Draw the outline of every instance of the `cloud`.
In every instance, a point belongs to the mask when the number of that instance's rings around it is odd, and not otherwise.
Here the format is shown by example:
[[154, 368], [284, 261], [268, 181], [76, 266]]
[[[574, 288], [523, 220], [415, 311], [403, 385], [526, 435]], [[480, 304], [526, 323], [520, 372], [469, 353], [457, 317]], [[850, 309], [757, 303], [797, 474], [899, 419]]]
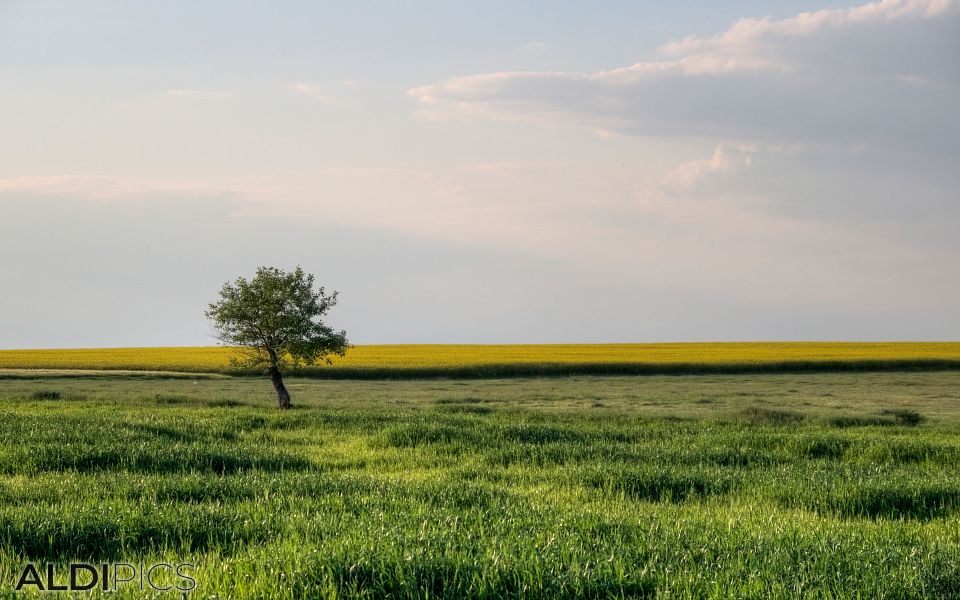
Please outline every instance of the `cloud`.
[[432, 118], [492, 119], [555, 126], [559, 124], [586, 127], [596, 131], [645, 136], [690, 136], [719, 139], [844, 143], [895, 144], [905, 148], [958, 150], [955, 141], [960, 133], [954, 107], [960, 104], [960, 0], [884, 0], [851, 8], [803, 13], [787, 19], [742, 19], [716, 37], [687, 37], [660, 47], [658, 58], [618, 68], [587, 73], [550, 71], [502, 72], [463, 76], [409, 90], [408, 94], [420, 104], [422, 114]]
[[932, 19], [954, 16], [960, 11], [960, 2], [953, 0], [883, 0], [846, 9], [828, 9], [804, 13], [782, 20], [743, 18], [722, 34], [711, 38], [691, 36], [680, 41], [667, 44], [660, 49], [663, 55], [674, 58], [676, 66], [688, 74], [720, 73], [761, 68], [788, 69], [796, 65], [790, 58], [777, 52], [778, 45], [791, 38], [808, 38], [826, 32], [842, 34], [843, 30], [865, 26], [875, 27], [897, 21]]
[[745, 168], [749, 168], [752, 163], [752, 156], [758, 149], [754, 146], [747, 145], [735, 146], [726, 146], [721, 144], [716, 146], [713, 155], [709, 158], [689, 161], [681, 164], [672, 169], [665, 174], [661, 183], [663, 188], [668, 191], [678, 193], [687, 192], [711, 176], [736, 173]]
[[169, 89], [163, 91], [163, 95], [171, 97], [194, 98], [224, 98], [230, 96], [232, 93], [226, 90], [208, 89]]
[[[326, 102], [331, 100], [330, 96], [326, 93], [325, 87], [315, 83], [297, 82], [286, 84], [287, 89], [309, 97], [313, 99]], [[353, 85], [355, 82], [342, 82], [341, 85]]]
[[[952, 269], [958, 250], [949, 219], [940, 214], [933, 226], [914, 217], [847, 221], [773, 211], [762, 189], [729, 190], [730, 185], [773, 177], [808, 197], [819, 171], [806, 169], [780, 148], [722, 143], [693, 160], [678, 160], [670, 167], [640, 163], [635, 169], [604, 161], [512, 161], [466, 164], [447, 171], [398, 168], [321, 168], [262, 182], [233, 182], [232, 186], [200, 181], [160, 182], [95, 176], [0, 179], [0, 207], [12, 232], [24, 207], [58, 205], [56, 223], [69, 231], [76, 215], [92, 211], [118, 219], [148, 214], [123, 234], [149, 257], [150, 248], [210, 242], [203, 235], [187, 236], [177, 224], [180, 218], [195, 223], [199, 213], [225, 235], [247, 232], [279, 231], [295, 250], [285, 257], [315, 251], [318, 232], [338, 232], [348, 238], [358, 233], [370, 240], [402, 239], [548, 266], [566, 282], [590, 280], [602, 283], [598, 293], [607, 298], [623, 298], [654, 311], [660, 304], [693, 303], [708, 314], [719, 301], [780, 315], [793, 310], [822, 310], [830, 314], [856, 314], [864, 306], [904, 313], [955, 306], [960, 282]], [[250, 235], [233, 238], [253, 261], [271, 245], [249, 244]], [[834, 188], [823, 202], [844, 203], [848, 190]], [[336, 256], [333, 261], [353, 266], [353, 250]], [[471, 264], [454, 264], [448, 273], [471, 273]], [[543, 283], [525, 274], [522, 283], [534, 289]], [[226, 202], [195, 201], [227, 193]], [[167, 220], [158, 228], [157, 214]]]
[[95, 175], [53, 175], [55, 176], [24, 177], [0, 179], [0, 196], [52, 196], [99, 201], [127, 201], [148, 198], [155, 198], [173, 195], [208, 198], [233, 196], [238, 197], [264, 193], [268, 188], [253, 184], [235, 185], [231, 186], [196, 180], [158, 181]]

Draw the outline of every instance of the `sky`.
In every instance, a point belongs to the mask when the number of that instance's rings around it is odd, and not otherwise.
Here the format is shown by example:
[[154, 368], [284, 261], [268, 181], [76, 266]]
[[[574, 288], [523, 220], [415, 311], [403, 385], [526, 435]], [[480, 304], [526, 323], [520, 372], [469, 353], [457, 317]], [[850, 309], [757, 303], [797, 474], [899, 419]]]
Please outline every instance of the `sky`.
[[0, 348], [213, 345], [203, 311], [225, 281], [253, 274], [257, 266], [302, 267], [341, 299], [326, 320], [356, 343], [490, 343], [790, 340], [960, 340], [960, 0], [881, 0], [877, 2], [564, 0], [280, 2], [0, 1]]

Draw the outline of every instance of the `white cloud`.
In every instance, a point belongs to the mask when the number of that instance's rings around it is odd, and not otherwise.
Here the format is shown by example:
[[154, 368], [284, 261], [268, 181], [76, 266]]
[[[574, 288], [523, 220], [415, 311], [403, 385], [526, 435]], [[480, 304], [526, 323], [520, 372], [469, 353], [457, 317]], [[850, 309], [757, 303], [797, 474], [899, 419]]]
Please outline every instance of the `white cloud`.
[[166, 195], [176, 195], [202, 197], [243, 196], [261, 194], [268, 190], [267, 186], [253, 184], [237, 185], [223, 185], [197, 180], [157, 181], [96, 175], [57, 175], [53, 176], [23, 177], [0, 179], [0, 194], [13, 196], [18, 195], [55, 196], [100, 201], [126, 201]]
[[752, 165], [752, 156], [758, 149], [751, 145], [727, 146], [721, 144], [716, 146], [711, 158], [688, 161], [681, 164], [667, 172], [662, 179], [662, 187], [668, 191], [678, 193], [688, 192], [708, 177], [723, 174], [734, 174]]
[[319, 101], [330, 101], [331, 99], [326, 91], [325, 87], [315, 83], [295, 82], [286, 85], [287, 89]]
[[521, 121], [542, 125], [575, 125], [598, 131], [650, 136], [695, 136], [703, 138], [778, 141], [830, 141], [842, 143], [898, 144], [904, 147], [952, 148], [960, 132], [954, 106], [960, 105], [960, 0], [884, 0], [851, 8], [804, 13], [787, 19], [742, 19], [719, 35], [710, 38], [690, 37], [662, 46], [658, 59], [591, 73], [555, 72], [499, 72], [458, 77], [408, 90], [427, 116]]
[[[931, 274], [947, 265], [956, 246], [937, 248], [900, 223], [885, 221], [854, 223], [777, 213], [762, 194], [745, 190], [732, 194], [720, 188], [748, 170], [770, 170], [782, 167], [758, 158], [781, 155], [781, 149], [721, 144], [706, 158], [680, 163], [666, 172], [655, 169], [640, 172], [611, 165], [534, 161], [469, 164], [450, 172], [397, 169], [325, 169], [312, 173], [316, 178], [288, 187], [276, 197], [248, 204], [244, 216], [258, 220], [287, 219], [346, 227], [372, 228], [423, 239], [462, 244], [521, 255], [667, 291], [679, 297], [707, 295], [740, 299], [748, 289], [750, 305], [854, 307], [872, 297], [884, 297], [887, 305], [917, 306], [917, 299], [900, 289], [903, 283], [951, 295], [955, 281], [938, 283]], [[810, 173], [795, 168], [775, 176], [801, 184]]]
[[844, 9], [828, 9], [804, 13], [782, 20], [773, 20], [769, 18], [746, 18], [739, 21], [722, 34], [711, 38], [691, 36], [677, 42], [668, 43], [660, 49], [662, 54], [675, 58], [686, 73], [694, 74], [729, 71], [737, 68], [750, 69], [762, 66], [777, 68], [789, 67], [790, 63], [778, 61], [776, 56], [764, 52], [779, 39], [794, 37], [807, 37], [829, 30], [839, 30], [867, 25], [874, 26], [901, 20], [931, 19], [956, 15], [960, 10], [960, 0], [881, 0], [880, 1]]
[[[938, 243], [925, 225], [912, 227], [892, 219], [849, 222], [772, 211], [761, 190], [743, 188], [734, 194], [724, 187], [738, 180], [774, 176], [805, 192], [812, 173], [786, 161], [772, 162], [771, 157], [793, 160], [790, 149], [722, 143], [696, 160], [679, 161], [672, 165], [626, 167], [605, 162], [519, 161], [467, 164], [449, 171], [393, 168], [327, 168], [287, 174], [269, 182], [234, 182], [233, 186], [201, 181], [160, 182], [93, 176], [36, 177], [0, 180], [0, 198], [30, 199], [30, 195], [103, 201], [103, 209], [125, 211], [125, 204], [157, 199], [155, 207], [174, 205], [199, 208], [190, 201], [200, 197], [229, 197], [228, 224], [278, 231], [292, 224], [309, 227], [313, 224], [342, 231], [380, 231], [407, 238], [477, 248], [529, 258], [624, 285], [645, 286], [673, 299], [722, 298], [755, 307], [830, 306], [832, 310], [852, 310], [865, 303], [912, 310], [956, 297], [957, 277], [943, 277], [956, 257], [956, 242]], [[846, 191], [837, 189], [825, 202], [843, 201]], [[923, 290], [925, 301], [909, 290]]]
[[230, 96], [232, 93], [226, 90], [210, 89], [169, 89], [163, 91], [163, 95], [170, 97], [193, 98], [224, 98]]

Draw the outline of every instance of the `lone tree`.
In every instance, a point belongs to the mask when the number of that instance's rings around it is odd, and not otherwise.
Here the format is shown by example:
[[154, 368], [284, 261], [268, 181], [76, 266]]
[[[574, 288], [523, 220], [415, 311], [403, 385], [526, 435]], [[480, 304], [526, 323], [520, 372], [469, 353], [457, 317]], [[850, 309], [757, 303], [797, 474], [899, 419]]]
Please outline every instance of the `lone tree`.
[[284, 410], [291, 407], [290, 395], [283, 382], [282, 371], [291, 366], [311, 365], [323, 361], [330, 365], [330, 355], [343, 356], [349, 347], [345, 331], [335, 331], [320, 320], [337, 301], [337, 291], [327, 296], [322, 286], [314, 290], [314, 275], [305, 273], [299, 266], [289, 273], [275, 267], [260, 267], [250, 282], [241, 277], [232, 283], [225, 283], [219, 293], [220, 301], [211, 303], [205, 313], [215, 329], [217, 338], [223, 343], [243, 349], [242, 357], [231, 359], [231, 364], [251, 368], [265, 367], [276, 391], [279, 407]]

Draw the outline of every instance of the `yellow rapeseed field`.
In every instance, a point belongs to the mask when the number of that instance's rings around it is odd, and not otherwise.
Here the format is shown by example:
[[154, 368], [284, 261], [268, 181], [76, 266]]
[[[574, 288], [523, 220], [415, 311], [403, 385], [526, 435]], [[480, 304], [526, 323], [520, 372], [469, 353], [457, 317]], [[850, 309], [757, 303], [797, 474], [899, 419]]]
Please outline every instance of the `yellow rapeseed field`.
[[[569, 344], [467, 345], [359, 345], [350, 349], [344, 358], [335, 358], [332, 366], [318, 367], [324, 369], [375, 369], [456, 368], [492, 365], [583, 365], [608, 364], [697, 365], [772, 364], [802, 362], [856, 363], [878, 361], [918, 362], [931, 361], [960, 362], [960, 342], [908, 342], [886, 343], [828, 342], [746, 342], [737, 343]], [[42, 350], [0, 350], [0, 369], [113, 370], [200, 372], [231, 372], [229, 361], [234, 349], [221, 347], [167, 347], [160, 348], [64, 349]]]

